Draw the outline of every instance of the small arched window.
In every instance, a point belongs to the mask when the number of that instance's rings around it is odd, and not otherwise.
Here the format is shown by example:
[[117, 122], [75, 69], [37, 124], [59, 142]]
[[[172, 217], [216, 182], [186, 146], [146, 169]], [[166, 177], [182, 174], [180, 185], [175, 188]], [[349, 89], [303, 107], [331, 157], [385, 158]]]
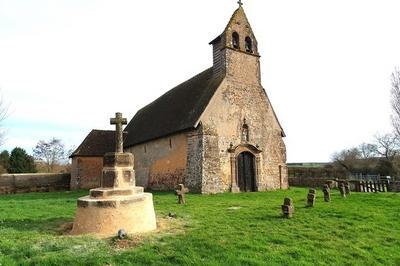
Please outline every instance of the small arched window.
[[240, 48], [239, 43], [239, 34], [237, 32], [233, 32], [232, 35], [232, 44], [233, 48], [238, 49]]
[[253, 53], [252, 40], [251, 38], [247, 36], [245, 39], [245, 46], [246, 52]]

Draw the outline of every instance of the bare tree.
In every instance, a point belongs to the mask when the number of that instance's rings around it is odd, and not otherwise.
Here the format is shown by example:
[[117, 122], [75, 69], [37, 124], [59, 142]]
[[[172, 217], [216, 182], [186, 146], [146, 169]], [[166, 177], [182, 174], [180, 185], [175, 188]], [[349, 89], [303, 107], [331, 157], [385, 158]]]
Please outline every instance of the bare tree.
[[385, 158], [390, 161], [392, 161], [397, 157], [400, 155], [400, 141], [399, 137], [393, 134], [385, 134], [383, 135], [376, 135], [375, 138], [375, 152], [380, 156]]
[[61, 161], [66, 159], [66, 154], [65, 147], [61, 140], [59, 139], [54, 138], [47, 142], [46, 142], [42, 140], [39, 141], [33, 151], [35, 158], [44, 161], [47, 167], [48, 172], [50, 172], [54, 170], [54, 166], [58, 163], [62, 162]]
[[369, 159], [373, 158], [377, 155], [376, 153], [376, 149], [377, 151], [376, 145], [368, 143], [363, 143], [358, 146], [358, 148], [359, 152], [362, 159]]
[[344, 168], [348, 173], [352, 173], [353, 172], [358, 160], [361, 158], [361, 154], [358, 148], [352, 148], [347, 150], [343, 150], [334, 154], [333, 153], [332, 159], [334, 163], [334, 166], [340, 168]]
[[5, 102], [3, 97], [0, 92], [0, 144], [1, 146], [4, 142], [5, 133], [3, 125], [3, 121], [7, 118], [8, 112], [9, 107], [8, 106]]
[[400, 69], [396, 68], [392, 74], [391, 81], [392, 85], [391, 92], [391, 103], [393, 111], [392, 118], [392, 122], [395, 132], [398, 137], [400, 137]]
[[376, 135], [375, 138], [376, 154], [384, 159], [390, 170], [390, 175], [397, 176], [400, 172], [400, 138], [395, 134], [385, 134], [383, 135]]

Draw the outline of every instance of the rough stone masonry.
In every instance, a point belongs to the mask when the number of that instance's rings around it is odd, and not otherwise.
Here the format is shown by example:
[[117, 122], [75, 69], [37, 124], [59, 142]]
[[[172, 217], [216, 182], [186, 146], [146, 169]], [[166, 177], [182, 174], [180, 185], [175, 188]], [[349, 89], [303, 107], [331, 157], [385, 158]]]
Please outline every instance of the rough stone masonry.
[[115, 235], [122, 229], [129, 234], [151, 231], [156, 229], [156, 218], [152, 198], [152, 194], [143, 192], [143, 187], [135, 187], [135, 183], [134, 158], [132, 154], [123, 152], [122, 125], [126, 122], [121, 113], [117, 113], [115, 118], [111, 119], [111, 124], [116, 125], [116, 152], [106, 153], [104, 157], [104, 162], [103, 171], [100, 188], [90, 190], [90, 195], [82, 198], [78, 199], [76, 216], [71, 234], [92, 234], [109, 236], [110, 235]]

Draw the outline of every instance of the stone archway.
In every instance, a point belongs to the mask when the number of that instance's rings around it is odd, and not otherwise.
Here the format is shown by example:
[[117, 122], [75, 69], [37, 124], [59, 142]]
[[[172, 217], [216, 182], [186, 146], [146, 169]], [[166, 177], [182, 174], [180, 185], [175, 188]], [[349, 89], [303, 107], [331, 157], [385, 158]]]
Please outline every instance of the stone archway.
[[[231, 192], [243, 192], [258, 191], [258, 186], [260, 169], [261, 153], [262, 151], [256, 146], [247, 143], [245, 144], [240, 144], [235, 147], [231, 146], [228, 150], [230, 154], [231, 166]], [[243, 164], [240, 167], [239, 164]], [[244, 177], [247, 180], [243, 180]]]

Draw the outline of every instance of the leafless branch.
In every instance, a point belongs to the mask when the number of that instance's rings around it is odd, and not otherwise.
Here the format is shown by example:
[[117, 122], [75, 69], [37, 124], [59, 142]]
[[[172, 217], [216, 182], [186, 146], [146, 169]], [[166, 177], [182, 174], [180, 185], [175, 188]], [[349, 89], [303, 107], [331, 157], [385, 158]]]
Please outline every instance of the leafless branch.
[[394, 72], [392, 73], [391, 82], [391, 87], [392, 85], [391, 92], [391, 102], [393, 114], [392, 115], [392, 122], [395, 132], [397, 136], [400, 136], [400, 69], [396, 68]]

